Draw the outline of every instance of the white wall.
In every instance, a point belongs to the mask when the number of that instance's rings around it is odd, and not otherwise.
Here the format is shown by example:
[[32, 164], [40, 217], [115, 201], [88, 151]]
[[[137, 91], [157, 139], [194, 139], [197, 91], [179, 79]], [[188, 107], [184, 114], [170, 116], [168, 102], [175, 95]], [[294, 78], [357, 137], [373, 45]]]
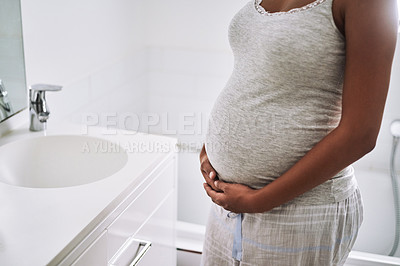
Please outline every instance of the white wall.
[[36, 1], [22, 0], [23, 27], [26, 58], [26, 67], [28, 71], [28, 83], [47, 81], [53, 83], [67, 84], [89, 75], [102, 67], [114, 62], [142, 48], [144, 31], [141, 23], [143, 20], [142, 1], [116, 0], [118, 1], [98, 0], [74, 1], [46, 0]]
[[176, 47], [188, 50], [215, 51], [230, 51], [227, 36], [228, 25], [232, 17], [248, 0], [240, 0], [234, 1], [222, 0], [218, 1], [208, 0], [190, 3], [184, 0], [171, 0], [169, 1], [157, 0], [146, 2], [146, 14], [148, 14], [146, 23], [148, 28], [146, 38], [146, 44], [150, 46], [163, 47]]
[[144, 1], [116, 0], [117, 1], [99, 0], [73, 1], [47, 0], [36, 1], [22, 0], [22, 10], [27, 84], [42, 83], [60, 84], [64, 87], [62, 92], [50, 93], [47, 96], [52, 116], [49, 121], [64, 119], [72, 113], [76, 114], [71, 119], [80, 120], [80, 114], [87, 112], [100, 112], [115, 111], [128, 108], [127, 106], [144, 108], [142, 99], [135, 98], [133, 92], [138, 91], [142, 98], [145, 94], [144, 28], [142, 24], [144, 19], [143, 6]]

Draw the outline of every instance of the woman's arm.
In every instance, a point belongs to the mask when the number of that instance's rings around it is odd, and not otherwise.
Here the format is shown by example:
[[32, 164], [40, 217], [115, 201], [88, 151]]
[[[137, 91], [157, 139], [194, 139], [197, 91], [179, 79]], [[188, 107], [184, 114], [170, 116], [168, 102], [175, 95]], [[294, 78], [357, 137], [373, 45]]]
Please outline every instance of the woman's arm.
[[396, 0], [353, 0], [343, 2], [344, 27], [346, 39], [346, 59], [344, 83], [342, 101], [342, 116], [338, 127], [332, 131], [315, 146], [289, 170], [270, 184], [259, 190], [254, 190], [242, 185], [225, 183], [217, 180], [215, 185], [224, 192], [216, 192], [209, 185], [205, 184], [206, 192], [214, 202], [228, 210], [236, 212], [264, 212], [289, 201], [333, 177], [341, 170], [363, 156], [374, 148], [379, 131], [389, 85], [392, 62], [397, 38], [397, 9]]

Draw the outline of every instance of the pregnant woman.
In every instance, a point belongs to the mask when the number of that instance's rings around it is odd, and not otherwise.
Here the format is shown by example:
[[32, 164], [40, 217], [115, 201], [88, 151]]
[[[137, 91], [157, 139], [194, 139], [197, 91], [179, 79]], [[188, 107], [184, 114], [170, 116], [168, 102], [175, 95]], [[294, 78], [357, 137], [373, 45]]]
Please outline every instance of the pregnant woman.
[[228, 265], [316, 266], [343, 265], [353, 245], [362, 221], [362, 201], [351, 164], [373, 149], [379, 131], [387, 93], [397, 35], [397, 0], [251, 0], [232, 19], [229, 29], [229, 40], [234, 56], [234, 70], [212, 109], [205, 143], [200, 155], [201, 169], [206, 182], [203, 186], [213, 203], [208, 221], [201, 265], [223, 266]]

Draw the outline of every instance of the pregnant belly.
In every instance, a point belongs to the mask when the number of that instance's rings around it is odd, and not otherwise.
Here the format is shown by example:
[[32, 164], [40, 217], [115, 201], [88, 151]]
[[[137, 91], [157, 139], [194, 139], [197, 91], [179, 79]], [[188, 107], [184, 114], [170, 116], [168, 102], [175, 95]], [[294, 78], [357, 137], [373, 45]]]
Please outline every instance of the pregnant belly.
[[278, 89], [259, 82], [255, 79], [247, 78], [236, 71], [229, 80], [227, 84], [218, 97], [210, 114], [205, 143], [206, 152], [212, 165], [217, 172], [220, 179], [229, 182], [244, 184], [254, 188], [263, 187], [283, 174], [297, 162], [325, 136], [338, 125], [341, 114], [340, 102], [335, 94], [327, 94], [322, 97], [319, 92], [308, 89]]
[[[220, 112], [217, 114], [215, 109], [209, 121], [209, 128], [205, 142], [205, 148], [211, 164], [217, 172], [219, 178], [224, 181], [228, 182], [244, 184], [254, 188], [259, 188], [263, 187], [277, 178], [285, 172], [304, 156], [315, 144], [327, 134], [326, 128], [302, 127], [296, 126], [287, 121], [287, 124], [279, 126], [269, 115], [255, 116], [247, 112], [246, 115], [237, 113], [228, 117]], [[285, 118], [281, 121], [285, 122]]]

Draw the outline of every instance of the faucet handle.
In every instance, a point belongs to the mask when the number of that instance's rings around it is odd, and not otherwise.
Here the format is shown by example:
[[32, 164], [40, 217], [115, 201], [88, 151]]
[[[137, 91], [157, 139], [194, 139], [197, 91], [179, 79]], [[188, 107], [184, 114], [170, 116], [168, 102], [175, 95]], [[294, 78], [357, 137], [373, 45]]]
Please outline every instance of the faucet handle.
[[35, 99], [37, 95], [41, 95], [40, 96], [44, 95], [44, 92], [47, 91], [60, 91], [62, 88], [62, 86], [46, 84], [36, 84], [30, 86], [30, 93], [31, 99]]
[[35, 84], [30, 86], [30, 90], [35, 91], [60, 91], [62, 88], [62, 86], [46, 84]]
[[32, 102], [38, 98], [40, 99], [44, 99], [44, 92], [47, 91], [60, 91], [62, 88], [63, 87], [58, 85], [42, 84], [36, 84], [30, 86], [30, 98]]

